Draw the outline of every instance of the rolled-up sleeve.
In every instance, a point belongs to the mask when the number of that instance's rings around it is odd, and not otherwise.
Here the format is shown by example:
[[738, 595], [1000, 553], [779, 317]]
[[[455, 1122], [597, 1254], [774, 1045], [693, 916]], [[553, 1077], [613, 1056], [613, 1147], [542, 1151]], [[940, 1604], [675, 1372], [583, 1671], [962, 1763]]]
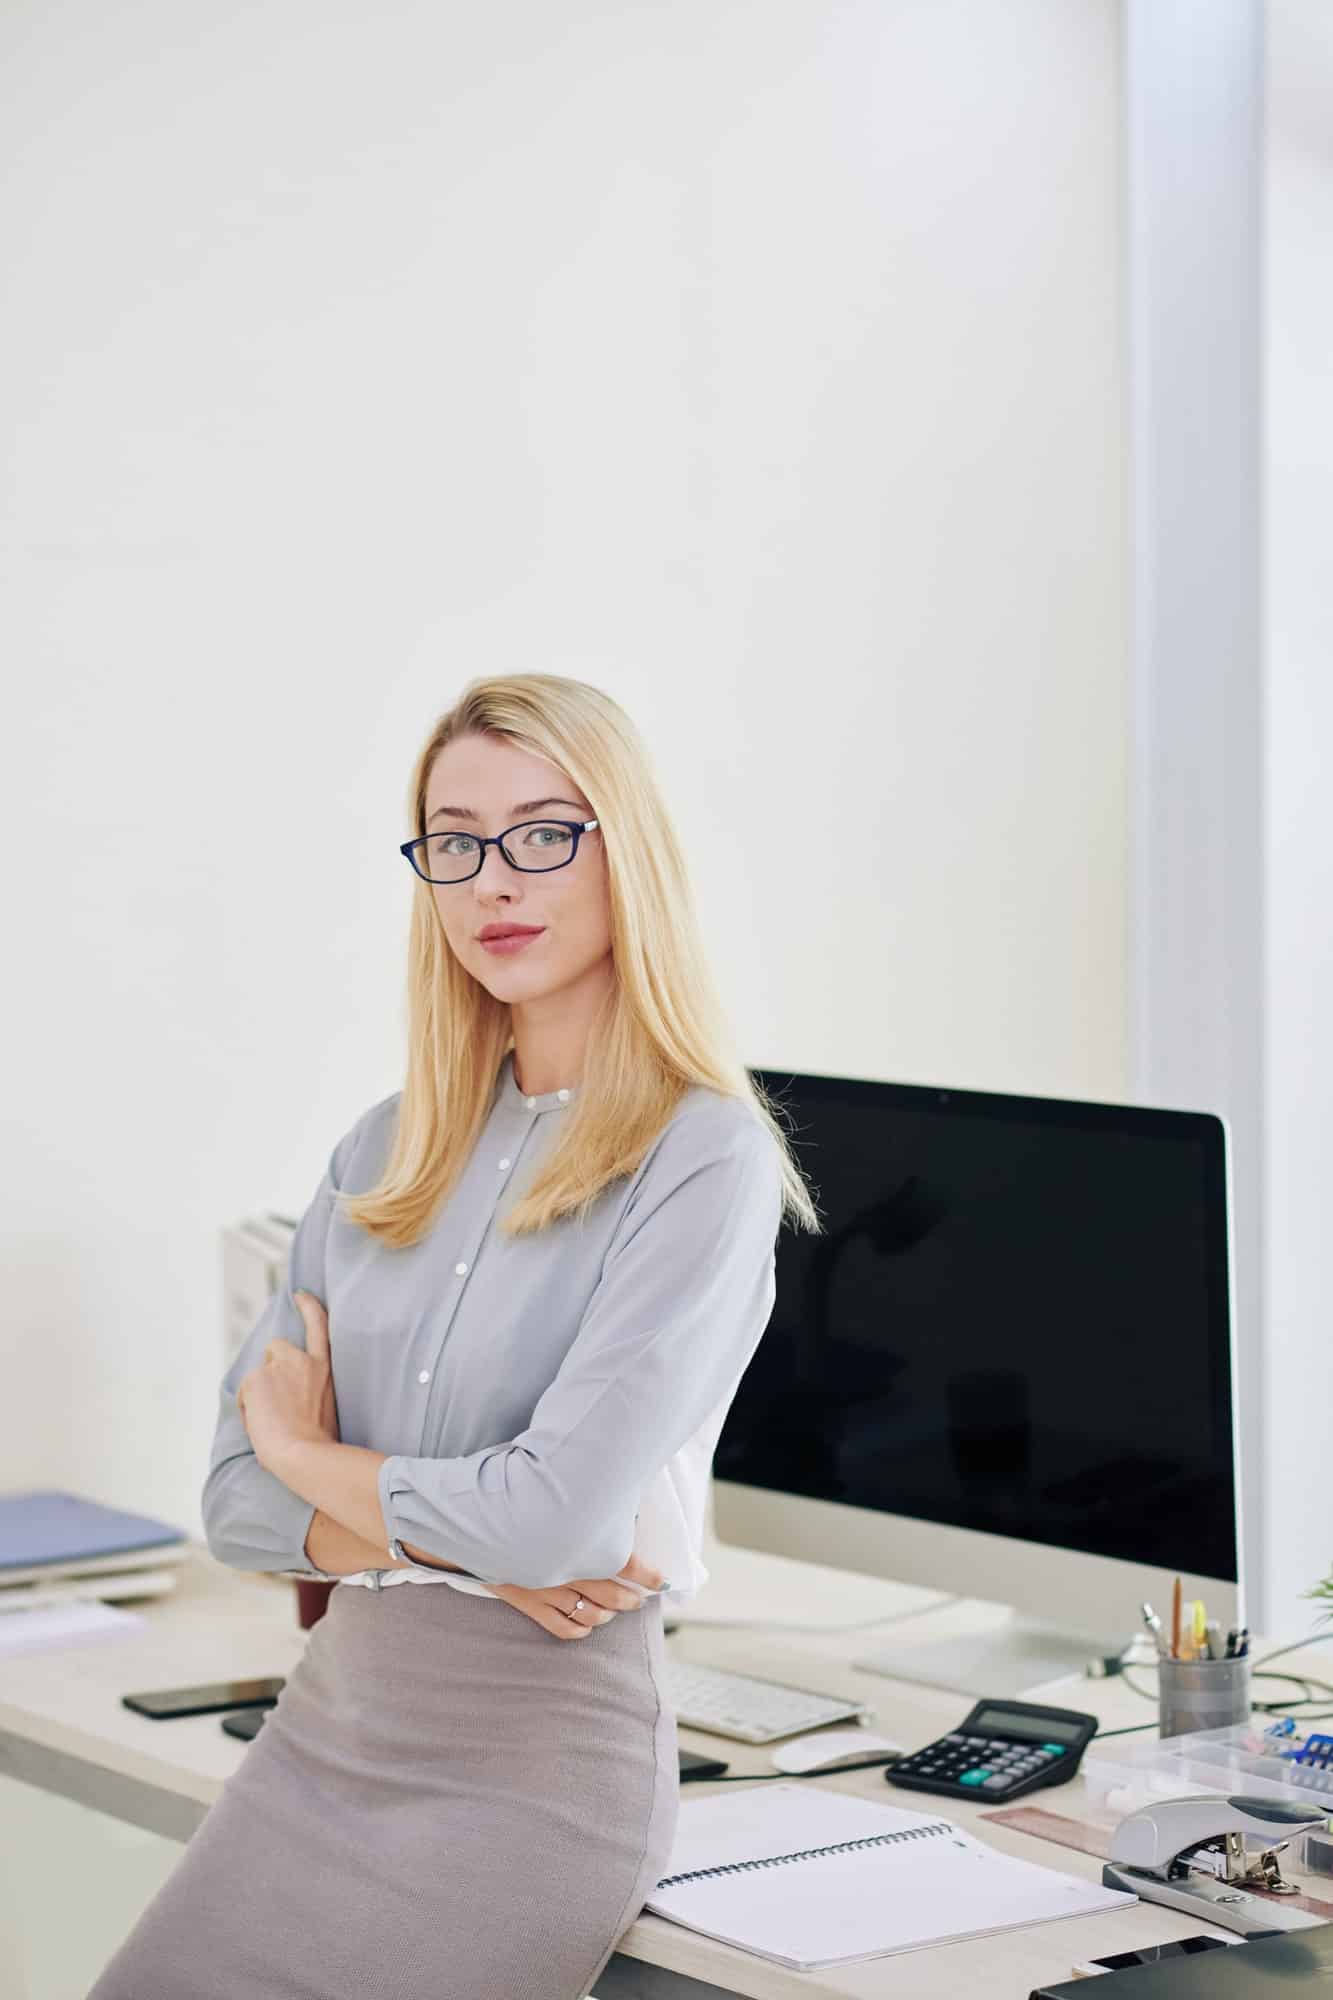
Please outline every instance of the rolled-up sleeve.
[[285, 1282], [277, 1289], [220, 1383], [218, 1416], [201, 1501], [203, 1527], [210, 1552], [223, 1564], [248, 1571], [287, 1572], [319, 1578], [328, 1575], [310, 1562], [304, 1546], [316, 1508], [285, 1485], [256, 1459], [235, 1395], [244, 1376], [261, 1363], [269, 1340], [283, 1338], [305, 1350], [305, 1325], [293, 1296], [294, 1290], [306, 1290], [325, 1302], [325, 1247], [330, 1216], [343, 1165], [360, 1130], [361, 1120], [336, 1146], [317, 1189], [293, 1236]]
[[768, 1129], [755, 1120], [736, 1125], [703, 1152], [687, 1139], [666, 1145], [628, 1207], [578, 1329], [555, 1377], [535, 1405], [530, 1425], [515, 1439], [452, 1458], [389, 1456], [379, 1469], [378, 1491], [388, 1538], [403, 1538], [489, 1582], [533, 1588], [620, 1572], [633, 1552], [636, 1515], [644, 1488], [740, 1380], [767, 1326], [775, 1298], [775, 1245], [782, 1200], [779, 1156]]

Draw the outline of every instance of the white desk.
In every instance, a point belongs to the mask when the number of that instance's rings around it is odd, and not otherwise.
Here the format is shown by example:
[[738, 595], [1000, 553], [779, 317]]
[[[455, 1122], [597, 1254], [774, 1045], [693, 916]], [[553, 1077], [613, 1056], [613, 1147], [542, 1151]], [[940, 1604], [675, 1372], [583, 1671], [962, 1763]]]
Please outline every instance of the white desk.
[[[222, 1731], [218, 1715], [156, 1723], [120, 1706], [125, 1690], [292, 1672], [305, 1647], [290, 1579], [229, 1571], [194, 1544], [172, 1596], [131, 1606], [145, 1616], [142, 1630], [109, 1641], [0, 1658], [0, 1771], [180, 1841], [188, 1840], [248, 1747]], [[872, 1996], [911, 1995], [914, 2000], [1025, 2000], [1033, 1985], [1068, 1977], [1073, 1960], [1199, 1931], [1200, 1921], [1145, 1903], [1132, 1908], [805, 1974], [789, 1971], [646, 1913], [633, 1922], [596, 1986], [597, 2000], [715, 2000], [738, 1994], [764, 2000], [868, 2000]], [[838, 1632], [730, 1629], [702, 1621], [730, 1616], [845, 1624], [901, 1617], [928, 1602], [925, 1593], [710, 1544], [706, 1554], [712, 1577], [666, 1645], [676, 1656], [854, 1695], [874, 1709], [872, 1727], [912, 1747], [956, 1724], [969, 1705], [965, 1697], [858, 1672], [850, 1665], [889, 1625]], [[999, 1849], [1097, 1880], [1101, 1861], [983, 1820], [981, 1806], [948, 1800], [942, 1808]], [[1054, 1682], [1036, 1698], [1097, 1713], [1109, 1728], [1152, 1720], [1152, 1708], [1117, 1681]], [[898, 1624], [898, 1638], [919, 1631], [923, 1639], [978, 1630], [991, 1616], [985, 1607], [951, 1604]], [[768, 1751], [682, 1728], [681, 1745], [724, 1755], [734, 1772], [772, 1772]], [[919, 1795], [896, 1792], [874, 1768], [805, 1780], [899, 1806]], [[1073, 1818], [1082, 1817], [1079, 1779], [1024, 1801]], [[1305, 1660], [1317, 1675], [1330, 1663], [1315, 1647]], [[683, 1797], [701, 1796], [713, 1787], [694, 1782]]]

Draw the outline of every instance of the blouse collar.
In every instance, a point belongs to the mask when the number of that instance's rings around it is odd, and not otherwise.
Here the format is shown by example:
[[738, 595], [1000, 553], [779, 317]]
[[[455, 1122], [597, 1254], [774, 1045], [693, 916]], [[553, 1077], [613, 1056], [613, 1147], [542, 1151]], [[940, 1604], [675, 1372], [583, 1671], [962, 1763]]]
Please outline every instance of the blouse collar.
[[577, 1096], [577, 1088], [573, 1086], [539, 1094], [526, 1094], [519, 1089], [514, 1072], [514, 1051], [511, 1047], [504, 1057], [500, 1072], [500, 1100], [508, 1108], [520, 1111], [533, 1111], [540, 1112], [563, 1107]]

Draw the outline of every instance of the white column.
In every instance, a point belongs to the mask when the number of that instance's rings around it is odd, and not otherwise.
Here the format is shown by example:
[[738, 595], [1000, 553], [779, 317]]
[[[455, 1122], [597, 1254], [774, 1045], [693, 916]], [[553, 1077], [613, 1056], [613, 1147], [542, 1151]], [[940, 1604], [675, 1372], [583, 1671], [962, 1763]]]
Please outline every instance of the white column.
[[1131, 491], [1131, 1093], [1140, 1102], [1219, 1111], [1230, 1126], [1234, 1192], [1234, 1272], [1248, 1613], [1256, 1630], [1267, 1624], [1269, 1482], [1264, 1451], [1265, 1347], [1262, 1276], [1264, 976], [1261, 789], [1260, 488], [1261, 133], [1263, 44], [1260, 0], [1125, 0], [1125, 31]]

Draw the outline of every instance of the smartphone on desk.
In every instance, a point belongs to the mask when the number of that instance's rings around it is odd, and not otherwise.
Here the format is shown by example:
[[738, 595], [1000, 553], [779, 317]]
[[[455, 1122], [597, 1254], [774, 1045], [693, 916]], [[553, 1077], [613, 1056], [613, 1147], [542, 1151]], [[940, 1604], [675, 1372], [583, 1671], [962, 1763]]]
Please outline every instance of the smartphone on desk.
[[241, 1740], [253, 1740], [261, 1730], [268, 1712], [265, 1708], [251, 1707], [221, 1716], [221, 1730]]
[[274, 1706], [285, 1683], [284, 1675], [256, 1679], [230, 1680], [196, 1686], [128, 1694], [122, 1697], [122, 1705], [151, 1719], [162, 1720], [216, 1712], [227, 1709]]

